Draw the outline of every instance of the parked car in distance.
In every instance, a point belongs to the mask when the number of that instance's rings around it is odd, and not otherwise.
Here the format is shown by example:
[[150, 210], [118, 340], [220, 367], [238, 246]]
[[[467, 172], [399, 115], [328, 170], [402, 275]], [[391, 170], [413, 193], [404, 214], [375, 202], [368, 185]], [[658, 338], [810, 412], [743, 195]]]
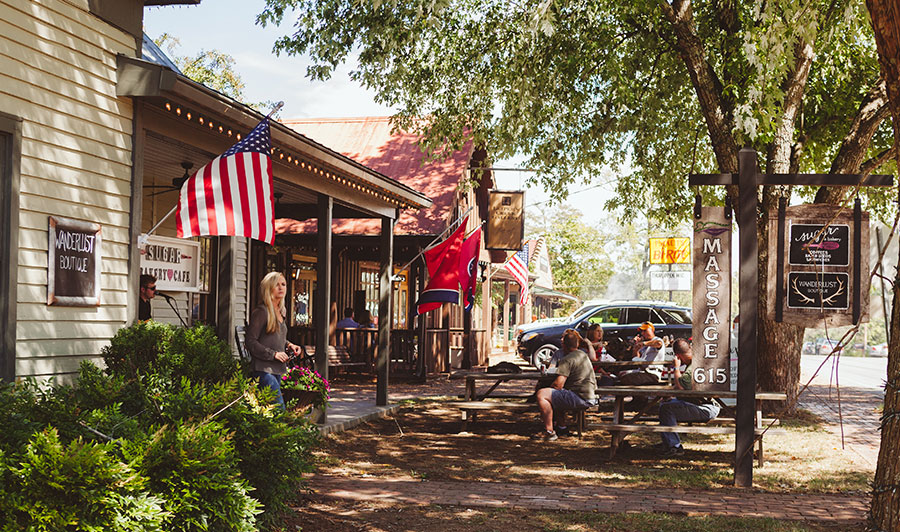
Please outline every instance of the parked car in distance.
[[561, 348], [562, 333], [567, 329], [572, 328], [583, 334], [591, 324], [600, 323], [604, 333], [604, 339], [612, 356], [616, 357], [630, 339], [638, 334], [638, 326], [644, 322], [654, 323], [656, 336], [664, 336], [689, 338], [692, 334], [691, 309], [664, 302], [648, 301], [610, 301], [583, 306], [565, 321], [558, 323], [550, 323], [539, 327], [529, 326], [516, 336], [518, 354], [524, 359], [536, 367], [547, 365], [554, 352]]
[[804, 342], [801, 353], [803, 355], [812, 355], [816, 354], [816, 346], [815, 342]]
[[818, 349], [818, 354], [823, 355], [829, 355], [834, 351], [835, 354], [840, 354], [843, 348], [836, 349], [838, 346], [838, 340], [826, 339], [820, 342]]
[[875, 357], [886, 357], [888, 354], [888, 348], [886, 343], [881, 344], [867, 346], [866, 356]]

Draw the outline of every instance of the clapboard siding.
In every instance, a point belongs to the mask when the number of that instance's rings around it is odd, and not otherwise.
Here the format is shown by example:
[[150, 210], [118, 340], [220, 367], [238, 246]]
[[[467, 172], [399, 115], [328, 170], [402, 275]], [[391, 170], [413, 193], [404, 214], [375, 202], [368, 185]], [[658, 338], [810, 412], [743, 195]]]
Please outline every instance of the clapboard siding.
[[39, 358], [17, 359], [17, 365], [16, 369], [17, 375], [26, 375], [40, 378], [55, 377], [58, 381], [65, 382], [73, 381], [82, 362], [88, 361], [100, 367], [104, 366], [103, 360], [97, 355], [86, 356], [80, 355], [67, 356], [61, 355], [56, 355], [51, 357]]
[[248, 322], [249, 296], [249, 286], [248, 282], [249, 274], [249, 248], [250, 246], [248, 238], [235, 238], [235, 268], [234, 272], [235, 284], [235, 299], [233, 307], [234, 319], [234, 323], [239, 324]]
[[[84, 359], [102, 363], [97, 355], [119, 328], [132, 321], [128, 308], [129, 283], [128, 278], [132, 142], [132, 102], [116, 97], [116, 54], [135, 55], [133, 37], [90, 14], [87, 0], [44, 0], [20, 1], [0, 0], [0, 111], [22, 117], [22, 127], [16, 340], [17, 344], [16, 376], [22, 377], [72, 376]], [[102, 225], [101, 303], [99, 307], [47, 306], [48, 217], [52, 215], [94, 222]]]

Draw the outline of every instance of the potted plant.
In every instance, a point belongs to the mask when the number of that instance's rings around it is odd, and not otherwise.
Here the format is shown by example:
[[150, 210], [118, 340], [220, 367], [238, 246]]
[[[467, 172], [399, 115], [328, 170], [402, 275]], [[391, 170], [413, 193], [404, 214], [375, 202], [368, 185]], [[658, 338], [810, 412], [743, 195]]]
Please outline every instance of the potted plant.
[[330, 398], [330, 384], [317, 371], [295, 366], [291, 368], [282, 376], [281, 389], [285, 403], [294, 408], [304, 409], [310, 406], [324, 410]]

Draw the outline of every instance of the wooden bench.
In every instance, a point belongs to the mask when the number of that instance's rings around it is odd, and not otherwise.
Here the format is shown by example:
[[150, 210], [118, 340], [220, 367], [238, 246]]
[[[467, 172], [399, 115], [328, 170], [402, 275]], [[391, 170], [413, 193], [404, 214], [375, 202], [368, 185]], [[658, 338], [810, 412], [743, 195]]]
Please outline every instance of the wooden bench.
[[459, 408], [461, 412], [461, 427], [460, 432], [467, 432], [469, 422], [475, 423], [479, 412], [490, 411], [500, 411], [525, 412], [536, 408], [535, 403], [511, 402], [466, 401], [448, 403], [449, 406]]
[[[329, 367], [364, 367], [368, 364], [363, 361], [353, 361], [346, 346], [332, 346], [327, 346], [328, 362]], [[311, 345], [307, 345], [302, 348], [307, 355], [315, 356], [315, 346]]]
[[[737, 427], [729, 426], [715, 425], [715, 419], [703, 425], [685, 425], [669, 426], [634, 424], [617, 424], [609, 423], [589, 424], [587, 428], [597, 428], [614, 433], [632, 433], [639, 432], [662, 433], [701, 434], [713, 434], [717, 435], [728, 434], [735, 434]], [[761, 427], [755, 427], [754, 432], [757, 437], [758, 449], [758, 465], [762, 468], [764, 461], [763, 434], [773, 435], [778, 434], [784, 434], [784, 430], [780, 429]], [[615, 454], [613, 450], [610, 458]]]
[[[474, 401], [461, 401], [449, 403], [449, 405], [460, 409], [462, 422], [461, 425], [461, 432], [467, 432], [469, 422], [475, 423], [479, 412], [490, 411], [501, 411], [524, 412], [531, 410], [537, 410], [535, 403], [509, 402]], [[586, 426], [585, 419], [585, 411], [598, 408], [596, 406], [584, 409], [565, 410], [558, 412], [554, 412], [554, 416], [559, 416], [558, 420], [563, 420], [570, 415], [573, 417], [573, 432], [577, 432], [578, 436], [582, 436]]]

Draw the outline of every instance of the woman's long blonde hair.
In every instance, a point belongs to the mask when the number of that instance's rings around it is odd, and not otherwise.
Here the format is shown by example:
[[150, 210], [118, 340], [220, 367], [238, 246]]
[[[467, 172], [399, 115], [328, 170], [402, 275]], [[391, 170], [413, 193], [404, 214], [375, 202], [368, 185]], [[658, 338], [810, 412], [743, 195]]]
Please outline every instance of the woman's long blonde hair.
[[282, 273], [278, 272], [270, 272], [262, 280], [260, 286], [261, 299], [267, 310], [267, 321], [266, 332], [270, 334], [276, 332], [278, 325], [278, 316], [283, 316], [287, 313], [283, 298], [277, 310], [275, 307], [275, 303], [273, 299], [274, 288], [279, 281], [285, 279]]

